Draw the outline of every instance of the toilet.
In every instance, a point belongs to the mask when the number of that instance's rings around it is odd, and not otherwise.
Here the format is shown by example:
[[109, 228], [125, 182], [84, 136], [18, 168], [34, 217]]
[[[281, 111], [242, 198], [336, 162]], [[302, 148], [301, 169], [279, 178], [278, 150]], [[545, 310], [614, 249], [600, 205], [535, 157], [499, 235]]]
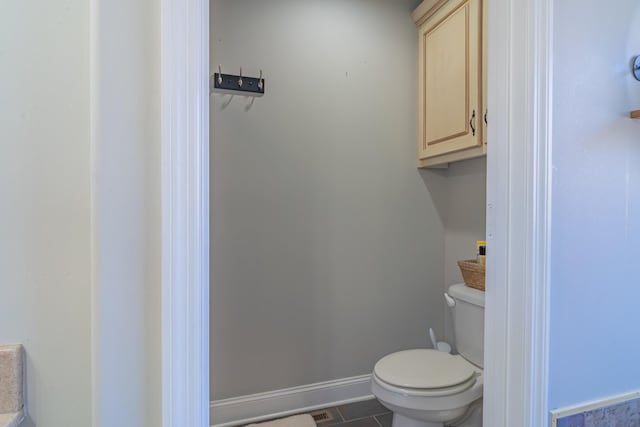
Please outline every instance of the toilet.
[[484, 334], [484, 292], [468, 287], [463, 284], [457, 284], [450, 287], [445, 297], [453, 312], [455, 340], [456, 347], [459, 354], [452, 354], [430, 349], [412, 349], [389, 354], [378, 361], [375, 366], [371, 382], [372, 393], [382, 404], [393, 412], [393, 420], [392, 427], [482, 427], [482, 417]]

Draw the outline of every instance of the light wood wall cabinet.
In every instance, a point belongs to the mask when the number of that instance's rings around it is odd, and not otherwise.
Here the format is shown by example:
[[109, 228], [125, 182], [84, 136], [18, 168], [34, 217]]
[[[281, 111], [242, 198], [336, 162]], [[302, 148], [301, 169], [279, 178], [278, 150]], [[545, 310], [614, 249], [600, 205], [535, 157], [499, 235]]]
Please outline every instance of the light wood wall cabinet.
[[486, 85], [486, 61], [484, 57], [486, 49], [486, 0], [426, 0], [412, 13], [418, 29], [419, 42], [418, 63], [419, 112], [418, 143], [418, 167], [430, 167], [445, 166], [449, 163], [486, 154], [486, 133], [485, 128], [487, 113], [485, 101]]

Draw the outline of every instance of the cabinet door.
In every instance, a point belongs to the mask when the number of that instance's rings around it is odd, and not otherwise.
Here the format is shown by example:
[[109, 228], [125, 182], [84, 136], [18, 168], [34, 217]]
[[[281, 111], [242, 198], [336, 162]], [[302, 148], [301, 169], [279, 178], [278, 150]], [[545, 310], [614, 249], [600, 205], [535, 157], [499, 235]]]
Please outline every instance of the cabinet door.
[[419, 148], [419, 160], [476, 147], [483, 144], [480, 126], [484, 112], [480, 102], [482, 86], [481, 76], [482, 60], [481, 54], [482, 40], [482, 21], [481, 0], [451, 0], [444, 5], [419, 27]]

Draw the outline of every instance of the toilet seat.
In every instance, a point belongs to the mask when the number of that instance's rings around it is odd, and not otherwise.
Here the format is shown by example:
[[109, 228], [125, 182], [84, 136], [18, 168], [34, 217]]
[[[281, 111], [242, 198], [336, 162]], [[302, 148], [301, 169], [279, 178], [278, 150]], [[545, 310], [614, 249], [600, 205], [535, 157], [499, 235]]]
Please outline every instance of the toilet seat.
[[462, 357], [428, 349], [417, 349], [398, 352], [384, 357], [374, 367], [374, 378], [379, 386], [393, 392], [409, 395], [428, 397], [436, 397], [460, 393], [472, 387], [476, 381], [476, 368]]
[[394, 393], [405, 396], [418, 397], [444, 397], [462, 393], [474, 386], [477, 380], [475, 376], [466, 382], [455, 386], [443, 388], [427, 389], [403, 388], [387, 383], [374, 374], [372, 380], [381, 388]]

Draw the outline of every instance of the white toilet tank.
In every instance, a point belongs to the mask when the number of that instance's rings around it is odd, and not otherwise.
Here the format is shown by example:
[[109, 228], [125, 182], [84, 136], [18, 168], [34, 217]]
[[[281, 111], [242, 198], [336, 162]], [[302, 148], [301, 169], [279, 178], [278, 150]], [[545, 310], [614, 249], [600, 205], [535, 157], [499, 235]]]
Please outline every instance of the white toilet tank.
[[452, 309], [454, 322], [455, 344], [459, 353], [473, 364], [483, 368], [484, 352], [484, 316], [485, 292], [465, 286], [463, 283], [450, 286], [448, 293], [455, 301], [455, 305]]

